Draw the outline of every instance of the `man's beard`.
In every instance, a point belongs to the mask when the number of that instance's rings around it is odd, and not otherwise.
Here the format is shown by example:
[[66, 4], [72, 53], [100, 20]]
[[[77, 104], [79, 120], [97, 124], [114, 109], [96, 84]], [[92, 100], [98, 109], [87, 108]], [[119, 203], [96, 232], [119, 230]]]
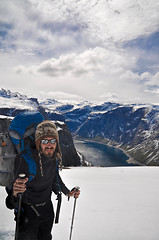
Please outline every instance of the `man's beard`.
[[43, 152], [44, 155], [48, 158], [52, 158], [54, 154], [54, 151], [48, 152], [44, 151], [48, 149], [54, 150], [53, 149], [55, 148], [51, 147], [50, 148], [46, 147]]
[[47, 153], [49, 154], [44, 153], [44, 155], [48, 158], [52, 158], [53, 156], [53, 154], [51, 153]]

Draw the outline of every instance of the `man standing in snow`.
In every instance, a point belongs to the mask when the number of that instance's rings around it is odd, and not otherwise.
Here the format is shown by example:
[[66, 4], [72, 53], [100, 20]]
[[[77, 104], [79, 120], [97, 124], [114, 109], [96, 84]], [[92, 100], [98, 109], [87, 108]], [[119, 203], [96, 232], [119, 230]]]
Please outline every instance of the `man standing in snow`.
[[[61, 159], [61, 153], [58, 134], [56, 127], [51, 121], [44, 121], [38, 125], [36, 130], [35, 135], [36, 150], [33, 151], [33, 157], [36, 163], [36, 176], [30, 181], [28, 181], [29, 177], [29, 173], [28, 166], [22, 155], [18, 155], [15, 161], [15, 181], [12, 188], [8, 189], [8, 195], [6, 199], [6, 204], [8, 208], [13, 209], [17, 209], [18, 205], [18, 194], [21, 193], [22, 195], [22, 207], [19, 228], [19, 235], [18, 240], [51, 240], [52, 236], [51, 234], [54, 218], [54, 213], [51, 198], [52, 191], [56, 192], [54, 193], [63, 192], [67, 197], [73, 196], [77, 199], [80, 193], [78, 189], [70, 191], [62, 181], [57, 170], [57, 166], [62, 166]], [[19, 179], [18, 177], [22, 173], [26, 174], [26, 179]]]

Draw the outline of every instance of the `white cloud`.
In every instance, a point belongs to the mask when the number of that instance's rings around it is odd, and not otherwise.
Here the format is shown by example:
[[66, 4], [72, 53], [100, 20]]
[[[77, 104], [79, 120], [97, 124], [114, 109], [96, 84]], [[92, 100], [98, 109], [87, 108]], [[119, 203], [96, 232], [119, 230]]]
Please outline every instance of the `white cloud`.
[[146, 85], [151, 86], [158, 86], [159, 88], [159, 72], [158, 72], [154, 74], [147, 73], [147, 80]]
[[119, 99], [119, 97], [116, 93], [108, 92], [107, 93], [102, 95], [99, 97], [101, 100], [108, 101], [112, 101], [117, 102]]
[[15, 72], [18, 74], [27, 72], [27, 69], [22, 65], [18, 65], [20, 66], [15, 67]]
[[66, 93], [58, 91], [54, 92], [46, 92], [48, 93], [41, 91], [37, 93], [36, 96], [38, 95], [39, 98], [43, 100], [44, 98], [44, 100], [52, 98], [50, 99], [54, 99], [58, 101], [61, 100], [59, 101], [63, 101], [63, 103], [71, 103], [71, 100], [73, 104], [74, 103], [84, 102], [84, 99], [81, 97], [77, 95], [73, 94]]
[[[38, 79], [38, 87], [45, 83], [45, 89], [48, 89], [54, 86], [58, 91], [58, 86], [60, 86], [59, 90], [60, 89], [69, 93], [73, 92], [77, 94], [81, 94], [83, 97], [92, 98], [97, 98], [97, 96], [102, 96], [102, 98], [115, 100], [116, 99], [122, 99], [131, 98], [133, 101], [133, 95], [136, 96], [135, 99], [142, 99], [143, 95], [149, 93], [150, 95], [149, 86], [151, 85], [158, 84], [157, 82], [158, 74], [154, 75], [150, 74], [149, 72], [145, 72], [140, 75], [139, 73], [133, 71], [132, 69], [136, 67], [137, 62], [137, 58], [125, 51], [114, 48], [107, 49], [99, 47], [95, 47], [97, 48], [87, 50], [79, 54], [74, 54], [76, 53], [61, 55], [59, 58], [49, 59], [43, 62], [39, 65], [27, 67], [21, 66], [21, 65], [15, 68], [16, 72], [26, 74], [30, 74]], [[87, 93], [91, 90], [91, 94]], [[44, 82], [43, 78], [47, 81]]]
[[[33, 66], [26, 68], [23, 66], [24, 71], [32, 71], [37, 73], [41, 72], [52, 77], [59, 77], [64, 75], [62, 74], [70, 75], [74, 77], [81, 77], [84, 75], [88, 76], [92, 76], [98, 72], [98, 73], [102, 72], [107, 74], [105, 75], [110, 75], [115, 76], [122, 72], [124, 72], [128, 69], [134, 67], [136, 60], [134, 56], [129, 56], [129, 54], [124, 51], [122, 51], [115, 49], [107, 49], [99, 47], [95, 47], [97, 48], [87, 50], [79, 54], [74, 53], [62, 55], [58, 58], [52, 58], [47, 60], [43, 62], [38, 66]], [[19, 67], [22, 71], [22, 66], [20, 66], [15, 69], [19, 72]]]
[[43, 54], [52, 49], [53, 53], [57, 48], [60, 53], [60, 48], [66, 51], [66, 48], [77, 48], [77, 44], [79, 43], [84, 46], [99, 44], [110, 45], [114, 42], [123, 41], [127, 41], [143, 35], [153, 33], [158, 29], [159, 15], [158, 16], [159, 6], [156, 0], [148, 1], [150, 0], [130, 0], [116, 1], [118, 0], [108, 1], [102, 0], [97, 2], [93, 0], [85, 0], [81, 1], [75, 0], [64, 1], [57, 0], [53, 1], [49, 0], [40, 0], [19, 1], [15, 0], [11, 2], [7, 0], [1, 0], [1, 11], [0, 18], [3, 23], [7, 23], [9, 25], [8, 34], [5, 44], [11, 43], [16, 46], [17, 49], [24, 49], [29, 52], [41, 51]]
[[[125, 43], [139, 37], [144, 37], [158, 30], [159, 14], [159, 5], [156, 0], [148, 1], [150, 0], [103, 0], [99, 1], [93, 0], [69, 0], [65, 1], [59, 0], [29, 0], [25, 1], [13, 0], [1, 0], [0, 5], [0, 19], [2, 32], [0, 49], [1, 51], [0, 61], [4, 67], [0, 67], [2, 79], [0, 83], [6, 83], [7, 87], [13, 86], [29, 88], [48, 91], [53, 90], [76, 94], [91, 98], [98, 98], [99, 96], [124, 98], [128, 97], [136, 99], [139, 97], [151, 101], [152, 96], [157, 102], [158, 92], [158, 53], [148, 54], [146, 50], [144, 52], [139, 48], [123, 48]], [[6, 56], [4, 65], [4, 53]], [[13, 69], [18, 74], [14, 74]], [[143, 65], [138, 63], [142, 61]]]

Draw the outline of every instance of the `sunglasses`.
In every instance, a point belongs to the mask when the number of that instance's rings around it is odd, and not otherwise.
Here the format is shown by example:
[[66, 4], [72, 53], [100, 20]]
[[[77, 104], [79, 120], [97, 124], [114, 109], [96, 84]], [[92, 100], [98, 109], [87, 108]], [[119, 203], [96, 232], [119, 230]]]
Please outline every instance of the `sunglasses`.
[[52, 144], [56, 143], [58, 141], [56, 139], [52, 139], [50, 140], [46, 139], [42, 139], [41, 142], [42, 144], [46, 144], [46, 145], [50, 142]]

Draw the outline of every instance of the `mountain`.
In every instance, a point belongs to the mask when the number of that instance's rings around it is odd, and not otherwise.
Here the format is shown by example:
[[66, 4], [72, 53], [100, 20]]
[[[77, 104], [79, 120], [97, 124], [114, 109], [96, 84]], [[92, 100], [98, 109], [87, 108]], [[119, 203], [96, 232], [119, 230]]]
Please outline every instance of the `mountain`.
[[[49, 112], [45, 112], [45, 110], [39, 103], [37, 98], [29, 98], [25, 95], [22, 95], [18, 93], [14, 93], [8, 90], [6, 91], [5, 89], [1, 89], [0, 92], [0, 137], [2, 132], [6, 132], [10, 124], [11, 120], [11, 118], [7, 118], [9, 117], [13, 117], [17, 115], [19, 113], [28, 110], [32, 111], [33, 110], [37, 110], [41, 112], [45, 117], [51, 119], [49, 120], [54, 120], [58, 130], [61, 149], [63, 157], [63, 164], [65, 167], [70, 166], [77, 166], [81, 165], [81, 156], [77, 152], [74, 145], [71, 133], [70, 132], [66, 123], [64, 123], [62, 115], [54, 113]], [[7, 116], [7, 117], [3, 117], [3, 116]], [[1, 150], [1, 145], [0, 148]], [[2, 171], [2, 166], [1, 169]]]
[[89, 139], [111, 145], [112, 146], [119, 147], [127, 153], [133, 160], [133, 162], [137, 162], [144, 165], [159, 165], [159, 110], [159, 106], [135, 104], [121, 104], [108, 102], [106, 103], [96, 105], [92, 104], [77, 106], [63, 112], [61, 110], [57, 109], [59, 113], [63, 114], [70, 129], [73, 134], [80, 137]]
[[26, 96], [1, 89], [0, 94], [0, 100], [1, 104], [0, 111], [0, 115], [14, 116], [18, 113], [27, 109], [32, 110], [39, 110], [47, 119], [65, 122], [64, 123], [72, 134], [71, 135], [89, 139], [111, 145], [115, 147], [119, 147], [123, 150], [134, 160], [144, 165], [159, 165], [158, 161], [159, 157], [159, 106], [142, 104], [123, 104], [108, 102], [100, 102], [102, 103], [83, 101], [73, 101], [69, 99], [62, 100], [52, 99], [45, 99], [29, 98]]
[[147, 165], [158, 165], [159, 153], [159, 110], [157, 106], [137, 106], [121, 106], [103, 113], [97, 114], [97, 116], [90, 117], [85, 121], [83, 125], [77, 129], [76, 134], [84, 138], [89, 138], [119, 147], [124, 150], [134, 159], [142, 164]]

